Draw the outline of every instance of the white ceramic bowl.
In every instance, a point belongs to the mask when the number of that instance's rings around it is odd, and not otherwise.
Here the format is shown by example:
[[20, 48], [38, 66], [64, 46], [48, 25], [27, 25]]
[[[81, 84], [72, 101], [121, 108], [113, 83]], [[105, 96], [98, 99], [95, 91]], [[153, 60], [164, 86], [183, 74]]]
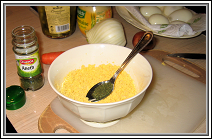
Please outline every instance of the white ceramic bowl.
[[132, 59], [125, 69], [126, 72], [128, 72], [134, 81], [137, 88], [138, 94], [128, 99], [122, 101], [111, 103], [98, 104], [92, 103], [85, 103], [74, 100], [63, 95], [58, 91], [58, 86], [63, 82], [63, 78], [72, 70], [76, 69], [80, 69], [82, 65], [95, 64], [95, 65], [106, 64], [114, 62], [115, 65], [121, 65], [123, 61], [124, 61], [131, 51], [131, 49], [121, 46], [114, 45], [108, 44], [87, 44], [70, 49], [63, 53], [55, 59], [49, 68], [48, 75], [48, 80], [50, 84], [53, 89], [57, 94], [62, 105], [74, 113], [82, 119], [86, 121], [98, 122], [102, 123], [103, 122], [107, 122], [118, 119], [125, 116], [131, 112], [141, 101], [144, 95], [146, 90], [150, 84], [152, 79], [152, 69], [149, 63], [142, 55], [138, 54]]

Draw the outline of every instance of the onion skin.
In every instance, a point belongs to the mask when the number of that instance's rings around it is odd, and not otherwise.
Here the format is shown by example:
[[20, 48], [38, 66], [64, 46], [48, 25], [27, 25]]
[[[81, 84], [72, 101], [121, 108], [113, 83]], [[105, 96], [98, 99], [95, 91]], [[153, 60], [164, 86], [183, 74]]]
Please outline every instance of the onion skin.
[[86, 38], [88, 42], [88, 43], [93, 44], [101, 43], [104, 44], [112, 44], [116, 45], [125, 46], [126, 44], [126, 40], [124, 30], [122, 25], [117, 19], [111, 18], [107, 18], [109, 19], [105, 19], [96, 24], [95, 26], [88, 31], [86, 33]]
[[[144, 34], [146, 32], [144, 31], [139, 31], [141, 32], [137, 32], [134, 36], [132, 40], [132, 43], [134, 47], [135, 47], [138, 42]], [[151, 41], [142, 51], [146, 51], [154, 48], [155, 46], [156, 41], [154, 37], [153, 38]]]

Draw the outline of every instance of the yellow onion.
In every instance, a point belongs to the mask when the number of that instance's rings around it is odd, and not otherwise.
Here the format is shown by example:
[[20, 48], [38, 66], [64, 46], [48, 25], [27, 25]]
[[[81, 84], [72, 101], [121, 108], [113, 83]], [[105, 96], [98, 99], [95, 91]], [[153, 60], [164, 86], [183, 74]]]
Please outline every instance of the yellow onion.
[[88, 31], [86, 32], [86, 36], [88, 43], [93, 44], [101, 43], [104, 44], [113, 44], [117, 45], [124, 46], [126, 45], [126, 41], [123, 27], [121, 23], [117, 20], [113, 18], [107, 18], [109, 19], [105, 19], [98, 23], [92, 28]]

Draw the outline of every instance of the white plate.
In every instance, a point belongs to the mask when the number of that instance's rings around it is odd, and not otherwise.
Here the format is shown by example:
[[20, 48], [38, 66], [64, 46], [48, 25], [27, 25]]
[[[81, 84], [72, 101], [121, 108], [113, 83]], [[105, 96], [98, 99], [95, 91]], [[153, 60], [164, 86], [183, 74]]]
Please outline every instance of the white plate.
[[[130, 14], [129, 13], [125, 7], [123, 6], [116, 6], [116, 10], [121, 17], [134, 26], [142, 30], [147, 31], [154, 31], [152, 30], [141, 23]], [[202, 33], [200, 32], [195, 33], [197, 34], [191, 35], [186, 35], [179, 37], [175, 37], [162, 34], [159, 34], [154, 32], [155, 35], [166, 37], [171, 38], [191, 38], [199, 35], [200, 34]]]

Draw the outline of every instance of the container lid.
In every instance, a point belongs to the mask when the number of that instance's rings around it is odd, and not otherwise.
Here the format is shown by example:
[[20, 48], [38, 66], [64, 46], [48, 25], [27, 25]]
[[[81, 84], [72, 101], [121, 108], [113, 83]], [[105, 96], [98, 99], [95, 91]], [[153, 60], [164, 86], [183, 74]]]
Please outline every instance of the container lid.
[[15, 110], [20, 108], [25, 104], [26, 100], [25, 92], [24, 89], [17, 85], [13, 85], [7, 88], [6, 89], [6, 109], [11, 110]]

